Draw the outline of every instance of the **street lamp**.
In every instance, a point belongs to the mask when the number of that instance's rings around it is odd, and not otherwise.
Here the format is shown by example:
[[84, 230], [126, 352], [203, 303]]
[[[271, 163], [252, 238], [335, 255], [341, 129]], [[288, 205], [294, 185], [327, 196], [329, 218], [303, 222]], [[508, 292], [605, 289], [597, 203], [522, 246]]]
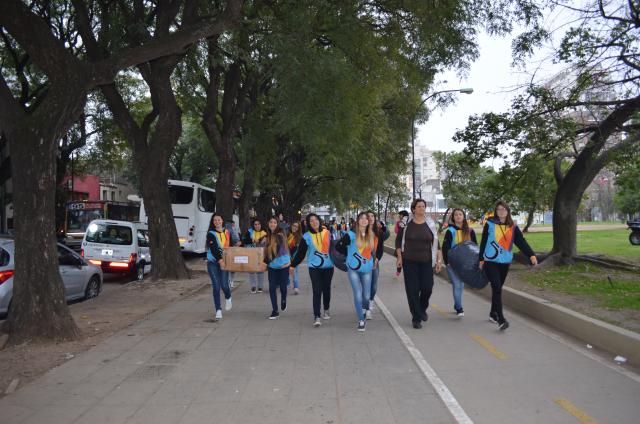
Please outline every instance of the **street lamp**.
[[471, 88], [462, 88], [458, 89], [453, 89], [438, 91], [431, 94], [421, 101], [414, 114], [412, 118], [412, 132], [411, 136], [412, 148], [412, 178], [413, 196], [413, 200], [417, 199], [416, 198], [416, 185], [415, 162], [415, 122], [416, 116], [421, 106], [425, 104], [427, 100], [437, 95], [449, 92], [459, 92], [465, 94], [472, 94], [474, 90]]

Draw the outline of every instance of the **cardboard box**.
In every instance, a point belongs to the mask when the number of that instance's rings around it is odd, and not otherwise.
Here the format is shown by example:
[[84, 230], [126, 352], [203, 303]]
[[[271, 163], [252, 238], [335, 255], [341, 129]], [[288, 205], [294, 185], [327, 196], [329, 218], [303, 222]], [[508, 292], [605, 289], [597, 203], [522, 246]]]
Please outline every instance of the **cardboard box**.
[[224, 266], [224, 270], [232, 272], [262, 272], [261, 265], [264, 261], [264, 247], [230, 247], [225, 249], [223, 253]]

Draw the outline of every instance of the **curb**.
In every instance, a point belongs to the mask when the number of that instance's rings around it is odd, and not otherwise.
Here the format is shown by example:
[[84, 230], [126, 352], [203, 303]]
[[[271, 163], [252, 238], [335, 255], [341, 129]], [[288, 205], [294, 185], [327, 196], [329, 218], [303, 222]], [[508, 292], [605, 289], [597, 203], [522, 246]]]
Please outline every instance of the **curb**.
[[[640, 365], [640, 334], [616, 326], [571, 310], [565, 307], [509, 287], [503, 286], [503, 303], [513, 310], [528, 316], [551, 327], [615, 355], [620, 355], [626, 358], [629, 364]], [[487, 287], [481, 290], [466, 290], [467, 293], [473, 293], [487, 298], [491, 297], [491, 288]], [[385, 252], [394, 256], [396, 250], [384, 245]], [[442, 273], [437, 276], [448, 282], [447, 273]]]

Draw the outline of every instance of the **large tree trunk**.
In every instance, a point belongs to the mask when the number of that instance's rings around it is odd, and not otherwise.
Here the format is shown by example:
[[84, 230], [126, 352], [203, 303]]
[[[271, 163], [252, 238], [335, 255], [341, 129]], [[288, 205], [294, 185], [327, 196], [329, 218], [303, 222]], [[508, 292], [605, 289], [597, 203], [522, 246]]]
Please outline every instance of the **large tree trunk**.
[[252, 170], [244, 169], [244, 181], [239, 202], [239, 222], [240, 228], [244, 231], [251, 227], [251, 220], [250, 211], [255, 185], [255, 179]]
[[[234, 208], [233, 195], [235, 178], [236, 166], [234, 155], [224, 149], [215, 149], [218, 156], [219, 165], [218, 172], [218, 177], [216, 181], [216, 212], [222, 215], [225, 220], [231, 219], [234, 212]], [[230, 141], [228, 144], [223, 141], [224, 145], [231, 145]]]
[[522, 231], [523, 233], [527, 233], [530, 227], [533, 223], [535, 211], [536, 209], [536, 205], [532, 207], [527, 211], [528, 213], [526, 225]]
[[56, 144], [54, 138], [56, 133], [47, 126], [33, 127], [26, 125], [8, 134], [11, 146], [13, 180], [20, 184], [13, 194], [16, 238], [15, 243], [15, 271], [12, 301], [6, 327], [10, 334], [9, 343], [14, 345], [33, 340], [47, 339], [59, 341], [73, 339], [79, 335], [79, 331], [71, 315], [65, 299], [64, 290], [58, 267], [58, 254], [55, 235]]

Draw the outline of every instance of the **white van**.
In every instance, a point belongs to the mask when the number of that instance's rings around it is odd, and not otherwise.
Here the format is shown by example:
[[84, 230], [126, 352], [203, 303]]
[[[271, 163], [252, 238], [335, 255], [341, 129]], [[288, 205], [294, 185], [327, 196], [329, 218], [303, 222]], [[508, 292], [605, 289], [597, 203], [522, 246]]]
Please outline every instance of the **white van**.
[[151, 260], [149, 247], [148, 228], [145, 223], [111, 220], [94, 220], [88, 226], [82, 242], [81, 255], [92, 264], [100, 266], [105, 273], [127, 274], [134, 280], [143, 280], [145, 273], [151, 271]]

